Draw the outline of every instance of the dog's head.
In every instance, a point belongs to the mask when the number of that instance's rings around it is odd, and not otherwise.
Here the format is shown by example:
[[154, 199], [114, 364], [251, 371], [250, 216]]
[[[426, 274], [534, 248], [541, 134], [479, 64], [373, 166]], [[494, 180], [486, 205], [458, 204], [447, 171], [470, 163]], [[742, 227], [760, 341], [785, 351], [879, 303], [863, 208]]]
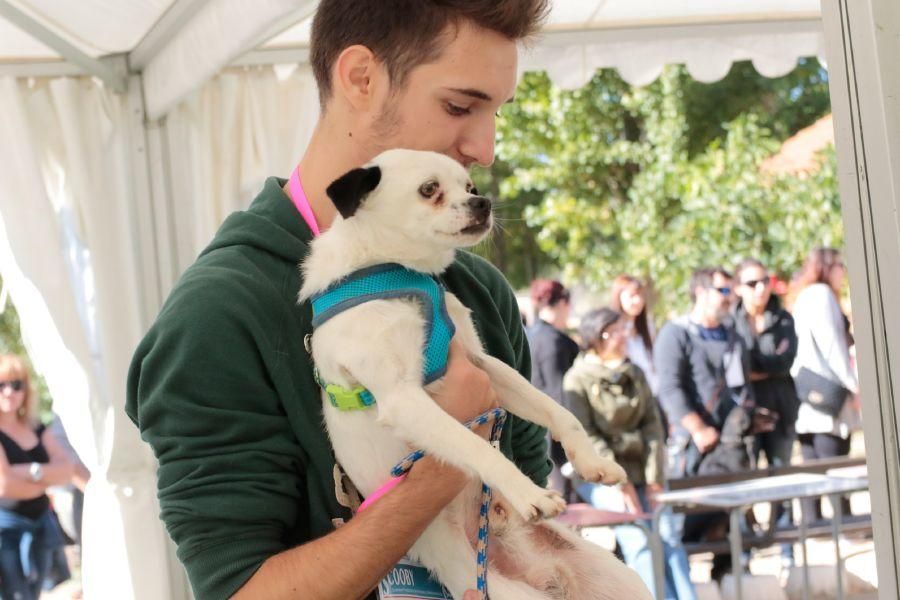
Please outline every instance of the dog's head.
[[366, 166], [350, 171], [332, 183], [327, 189], [327, 194], [344, 219], [357, 219], [375, 227], [387, 227], [415, 243], [444, 249], [470, 246], [482, 240], [490, 231], [493, 225], [492, 202], [479, 194], [465, 169], [453, 159], [438, 153], [406, 150], [390, 150], [379, 155]]

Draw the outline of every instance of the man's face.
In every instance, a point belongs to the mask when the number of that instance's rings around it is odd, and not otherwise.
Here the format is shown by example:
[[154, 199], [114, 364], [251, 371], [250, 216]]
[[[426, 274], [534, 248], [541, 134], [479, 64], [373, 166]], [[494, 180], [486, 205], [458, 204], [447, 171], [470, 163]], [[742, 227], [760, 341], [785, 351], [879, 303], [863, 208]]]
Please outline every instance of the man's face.
[[719, 273], [715, 273], [713, 277], [712, 286], [705, 288], [697, 288], [695, 292], [698, 304], [709, 318], [719, 322], [727, 315], [731, 305], [732, 291], [732, 281]]
[[770, 299], [772, 289], [768, 272], [763, 268], [756, 266], [749, 266], [744, 269], [738, 274], [739, 282], [737, 287], [737, 291], [748, 310], [754, 312], [765, 307]]
[[731, 279], [726, 277], [719, 273], [713, 275], [713, 286], [708, 291], [708, 296], [710, 315], [715, 314], [716, 318], [720, 320], [727, 316], [733, 297], [733, 283]]
[[451, 157], [467, 167], [474, 163], [487, 166], [493, 163], [496, 113], [502, 105], [511, 99], [515, 89], [517, 72], [517, 43], [491, 31], [463, 23], [436, 62], [416, 66], [408, 75], [402, 88], [393, 90], [383, 98], [380, 113], [374, 121], [370, 137], [373, 155], [383, 150], [394, 148], [435, 151]]

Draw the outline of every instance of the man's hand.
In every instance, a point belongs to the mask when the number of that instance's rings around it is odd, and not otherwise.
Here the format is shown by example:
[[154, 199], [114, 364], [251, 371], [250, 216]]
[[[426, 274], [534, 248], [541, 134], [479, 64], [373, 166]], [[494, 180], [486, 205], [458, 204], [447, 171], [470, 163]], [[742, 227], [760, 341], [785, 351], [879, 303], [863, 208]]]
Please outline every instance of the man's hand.
[[705, 426], [692, 433], [692, 438], [695, 444], [702, 454], [710, 450], [715, 446], [719, 439], [719, 434], [717, 430], [710, 426]]
[[704, 453], [713, 448], [719, 440], [719, 434], [717, 430], [711, 426], [707, 425], [696, 412], [689, 412], [681, 420], [681, 424], [687, 429], [700, 452]]
[[663, 492], [663, 486], [658, 483], [651, 483], [646, 485], [646, 491], [648, 502], [650, 506], [651, 510], [655, 509], [658, 504], [656, 500], [656, 495]]
[[[470, 361], [463, 345], [454, 338], [450, 344], [447, 371], [443, 378], [433, 387], [432, 397], [440, 407], [458, 421], [465, 422], [474, 418], [489, 410], [498, 406], [497, 396], [492, 387], [488, 374]], [[492, 425], [489, 423], [476, 429], [477, 433], [485, 438], [489, 437]]]
[[621, 491], [623, 498], [626, 512], [633, 514], [638, 514], [643, 512], [641, 504], [634, 485], [630, 483], [627, 483], [622, 486]]

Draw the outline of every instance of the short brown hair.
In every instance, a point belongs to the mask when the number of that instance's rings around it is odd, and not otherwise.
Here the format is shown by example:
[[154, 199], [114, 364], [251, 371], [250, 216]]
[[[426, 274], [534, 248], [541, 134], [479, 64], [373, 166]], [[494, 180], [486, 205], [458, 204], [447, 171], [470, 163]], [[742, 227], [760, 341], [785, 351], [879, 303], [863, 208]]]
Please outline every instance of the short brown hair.
[[320, 101], [323, 107], [332, 92], [331, 69], [341, 52], [347, 47], [358, 44], [368, 47], [387, 69], [392, 85], [400, 87], [413, 67], [437, 60], [445, 44], [443, 33], [448, 26], [458, 26], [465, 21], [500, 34], [512, 40], [527, 38], [536, 32], [549, 11], [549, 0], [322, 0], [318, 5], [312, 26], [310, 60], [318, 86]]

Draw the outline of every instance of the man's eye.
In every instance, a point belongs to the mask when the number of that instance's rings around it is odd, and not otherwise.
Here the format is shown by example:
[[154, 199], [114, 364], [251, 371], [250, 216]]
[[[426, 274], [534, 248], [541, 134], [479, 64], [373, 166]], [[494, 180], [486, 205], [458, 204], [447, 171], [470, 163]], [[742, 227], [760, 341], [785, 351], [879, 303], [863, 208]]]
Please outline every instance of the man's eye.
[[469, 108], [456, 105], [450, 102], [446, 103], [446, 111], [452, 116], [463, 116], [471, 113]]
[[429, 198], [433, 197], [438, 190], [439, 186], [438, 182], [432, 180], [428, 181], [420, 186], [419, 191], [420, 195], [425, 198]]

